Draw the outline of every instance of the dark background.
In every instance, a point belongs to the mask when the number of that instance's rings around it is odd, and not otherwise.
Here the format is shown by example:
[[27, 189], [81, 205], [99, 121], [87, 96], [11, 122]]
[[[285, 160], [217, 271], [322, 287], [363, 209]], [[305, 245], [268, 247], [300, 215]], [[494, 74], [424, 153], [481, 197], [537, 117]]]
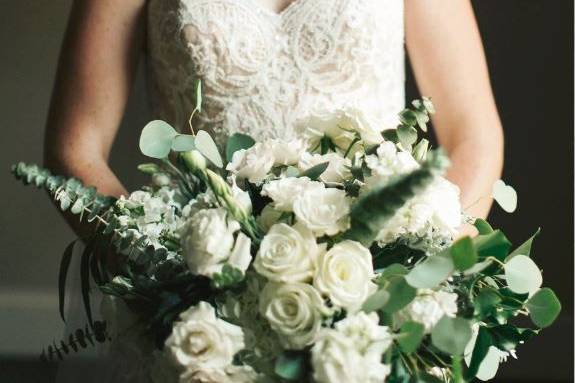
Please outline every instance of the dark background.
[[[490, 218], [491, 224], [504, 230], [514, 244], [520, 244], [541, 225], [542, 231], [534, 246], [533, 256], [544, 271], [545, 284], [555, 289], [563, 304], [563, 313], [553, 327], [543, 331], [539, 337], [519, 348], [517, 361], [512, 359], [501, 367], [498, 377], [500, 382], [573, 382], [573, 376], [573, 100], [573, 0], [474, 0], [474, 5], [485, 45], [495, 94], [506, 133], [504, 180], [515, 187], [519, 196], [519, 209], [511, 216], [496, 207]], [[2, 203], [0, 221], [0, 383], [47, 382], [54, 371], [37, 363], [37, 355], [42, 346], [59, 337], [62, 329], [57, 313], [56, 286], [58, 262], [62, 250], [73, 236], [42, 193], [15, 183], [7, 170], [14, 161], [40, 162], [42, 157], [42, 137], [58, 52], [72, 0], [0, 0], [0, 172], [0, 199]], [[140, 130], [150, 118], [144, 72], [141, 68], [112, 156], [112, 166], [130, 189], [137, 186], [141, 179], [133, 169], [142, 160], [137, 154], [137, 138]], [[408, 72], [407, 101], [418, 97], [412, 77]], [[441, 0], [407, 0], [412, 1], [436, 1], [441, 7]]]

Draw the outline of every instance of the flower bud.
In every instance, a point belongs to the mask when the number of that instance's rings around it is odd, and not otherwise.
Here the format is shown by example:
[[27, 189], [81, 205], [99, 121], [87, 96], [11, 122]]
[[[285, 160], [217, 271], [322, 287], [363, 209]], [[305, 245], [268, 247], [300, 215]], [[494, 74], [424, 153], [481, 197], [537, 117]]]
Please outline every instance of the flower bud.
[[196, 174], [199, 172], [204, 172], [207, 166], [205, 157], [197, 150], [194, 150], [181, 153], [181, 157], [183, 160], [186, 166], [192, 173]]

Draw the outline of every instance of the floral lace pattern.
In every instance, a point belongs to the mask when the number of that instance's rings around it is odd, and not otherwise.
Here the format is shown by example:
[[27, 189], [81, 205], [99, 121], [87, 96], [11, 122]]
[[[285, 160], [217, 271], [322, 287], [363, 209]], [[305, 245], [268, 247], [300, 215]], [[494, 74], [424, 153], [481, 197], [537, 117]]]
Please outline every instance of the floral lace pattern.
[[219, 143], [235, 132], [245, 132], [259, 140], [278, 137], [288, 138], [292, 134], [295, 121], [310, 115], [345, 107], [357, 108], [382, 127], [395, 127], [397, 111], [402, 109], [404, 102], [403, 0], [295, 0], [279, 14], [270, 10], [257, 0], [149, 0], [149, 45], [156, 113], [179, 129], [185, 129], [188, 118], [195, 104], [195, 82], [201, 78], [203, 86], [203, 110], [194, 126], [211, 132]]

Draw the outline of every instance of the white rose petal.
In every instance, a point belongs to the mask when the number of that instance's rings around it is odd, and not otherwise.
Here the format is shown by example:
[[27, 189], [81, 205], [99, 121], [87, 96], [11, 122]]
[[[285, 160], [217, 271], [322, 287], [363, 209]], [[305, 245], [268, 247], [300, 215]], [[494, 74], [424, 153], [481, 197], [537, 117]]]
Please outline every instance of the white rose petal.
[[242, 149], [235, 152], [230, 163], [227, 165], [226, 169], [237, 176], [240, 179], [247, 179], [253, 183], [258, 183], [264, 180], [272, 168], [275, 160], [271, 146], [261, 143], [257, 143], [249, 149]]
[[314, 286], [322, 293], [328, 297], [335, 306], [344, 308], [349, 312], [354, 312], [358, 310], [370, 294], [373, 293], [376, 287], [371, 281], [375, 277], [372, 264], [372, 257], [370, 251], [358, 242], [346, 240], [335, 245], [329, 250], [319, 256], [318, 264], [316, 274], [314, 280]]
[[265, 184], [262, 189], [262, 195], [267, 196], [273, 200], [275, 209], [281, 211], [289, 212], [293, 211], [293, 205], [296, 198], [308, 190], [319, 189], [323, 189], [324, 186], [321, 182], [313, 181], [306, 177], [290, 177], [272, 181]]
[[323, 316], [328, 315], [329, 311], [325, 305], [320, 295], [314, 287], [308, 284], [300, 283], [281, 284], [270, 282], [263, 289], [260, 300], [260, 313], [265, 317], [272, 328], [279, 336], [284, 347], [291, 349], [302, 349], [308, 345], [313, 344], [321, 326]]
[[217, 318], [214, 307], [205, 302], [200, 302], [199, 304], [188, 309], [180, 315], [180, 321], [175, 324], [170, 335], [166, 341], [165, 345], [175, 361], [189, 371], [199, 369], [214, 369], [225, 368], [232, 363], [234, 355], [244, 348], [244, 336], [241, 328]]
[[293, 207], [294, 212], [298, 220], [311, 230], [318, 236], [329, 235], [334, 235], [346, 229], [349, 224], [348, 219], [348, 215], [350, 208], [350, 202], [346, 195], [345, 191], [333, 188], [315, 188], [306, 190], [296, 198]]
[[262, 241], [257, 255], [254, 262], [254, 267], [257, 272], [272, 281], [288, 283], [309, 281], [313, 278], [315, 262], [320, 251], [312, 232], [300, 224], [293, 227], [282, 223], [273, 226], [266, 235]]

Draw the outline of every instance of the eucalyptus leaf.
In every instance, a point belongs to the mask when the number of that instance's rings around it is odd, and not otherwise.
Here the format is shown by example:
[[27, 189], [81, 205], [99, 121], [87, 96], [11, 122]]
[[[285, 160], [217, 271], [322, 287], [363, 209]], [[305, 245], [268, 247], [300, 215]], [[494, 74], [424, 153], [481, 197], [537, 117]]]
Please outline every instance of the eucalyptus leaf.
[[467, 236], [460, 239], [453, 243], [449, 250], [453, 260], [455, 266], [457, 270], [463, 271], [468, 270], [476, 264], [478, 260], [478, 254], [476, 249], [471, 238]]
[[195, 140], [196, 149], [217, 167], [222, 168], [223, 166], [223, 161], [216, 144], [210, 135], [206, 131], [202, 130], [197, 133]]
[[236, 133], [228, 138], [226, 146], [226, 158], [227, 162], [232, 162], [233, 154], [237, 151], [244, 149], [248, 149], [255, 144], [255, 140], [251, 137], [247, 135], [240, 133]]
[[513, 213], [517, 207], [517, 193], [513, 187], [506, 185], [504, 181], [499, 180], [494, 183], [492, 190], [492, 196], [497, 203], [498, 203], [503, 210], [509, 213]]
[[390, 298], [390, 294], [384, 289], [380, 289], [374, 293], [366, 299], [362, 306], [362, 310], [367, 313], [378, 311], [386, 305]]
[[425, 334], [425, 328], [422, 324], [412, 321], [408, 321], [403, 323], [401, 327], [399, 336], [398, 343], [403, 353], [409, 354], [417, 350]]
[[465, 349], [472, 336], [471, 326], [468, 320], [459, 317], [453, 318], [446, 316], [444, 316], [436, 325], [432, 330], [431, 337], [433, 345], [442, 351], [450, 355], [457, 356], [463, 355]]
[[540, 227], [527, 241], [522, 244], [510, 254], [509, 255], [506, 260], [507, 261], [516, 256], [521, 254], [523, 255], [530, 256], [531, 252], [532, 245], [534, 240], [539, 234], [541, 230]]
[[510, 289], [516, 293], [521, 294], [534, 294], [541, 286], [543, 281], [541, 272], [536, 264], [528, 257], [524, 255], [517, 255], [507, 262], [504, 267], [505, 275], [507, 283]]
[[155, 120], [148, 123], [143, 129], [140, 137], [139, 146], [142, 153], [149, 157], [160, 159], [166, 158], [169, 154], [171, 150], [173, 141], [178, 134], [174, 128], [166, 122], [161, 120]]
[[478, 231], [480, 235], [486, 235], [492, 233], [494, 230], [489, 223], [485, 220], [479, 218], [475, 218], [474, 225]]
[[316, 180], [325, 172], [329, 165], [329, 162], [325, 162], [314, 166], [306, 170], [299, 175], [299, 177], [306, 177], [311, 179], [312, 180]]
[[443, 253], [428, 257], [426, 260], [415, 266], [405, 278], [407, 282], [413, 287], [418, 288], [435, 288], [449, 277], [454, 270], [454, 265], [450, 256]]
[[191, 135], [182, 134], [178, 134], [173, 140], [171, 150], [178, 152], [184, 152], [194, 150], [196, 149], [195, 144], [195, 137]]
[[467, 380], [471, 381], [477, 374], [482, 364], [488, 353], [490, 348], [493, 344], [493, 340], [488, 330], [484, 327], [480, 327], [478, 332], [472, 352], [470, 355], [466, 355], [465, 358], [468, 365], [468, 369], [466, 375]]
[[548, 288], [542, 288], [527, 301], [526, 306], [530, 314], [532, 320], [539, 328], [545, 328], [551, 325], [555, 321], [561, 310], [561, 304], [554, 292]]
[[281, 378], [291, 381], [301, 381], [305, 375], [306, 371], [306, 359], [305, 354], [301, 352], [291, 351], [285, 351], [276, 359], [274, 372]]
[[511, 244], [504, 234], [500, 230], [496, 230], [486, 235], [479, 235], [473, 239], [474, 244], [478, 252], [480, 259], [483, 259], [491, 256], [501, 261], [504, 261], [508, 254]]
[[403, 277], [391, 279], [385, 288], [389, 295], [389, 299], [385, 303], [381, 309], [385, 312], [391, 314], [400, 310], [409, 304], [415, 298], [417, 293], [416, 289], [409, 285]]

